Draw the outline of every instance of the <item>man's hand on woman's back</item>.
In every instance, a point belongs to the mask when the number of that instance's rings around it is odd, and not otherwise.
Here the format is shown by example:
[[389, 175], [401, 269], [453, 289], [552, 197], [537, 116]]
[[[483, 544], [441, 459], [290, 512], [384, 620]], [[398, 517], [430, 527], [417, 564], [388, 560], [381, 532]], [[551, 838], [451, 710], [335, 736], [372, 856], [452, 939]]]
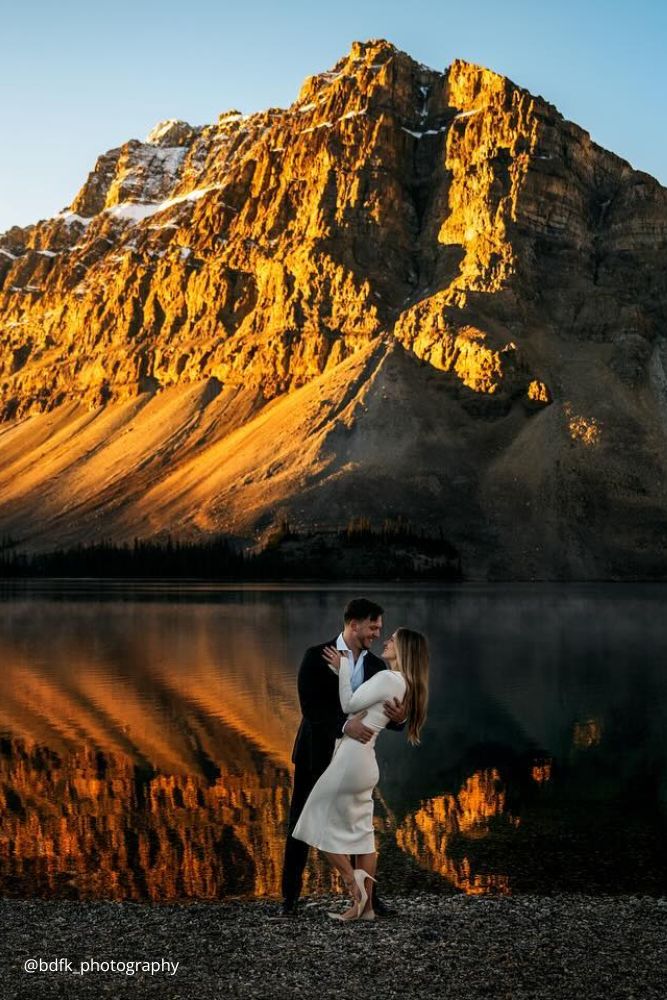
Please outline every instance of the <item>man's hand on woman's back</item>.
[[355, 715], [344, 724], [344, 733], [354, 739], [364, 744], [368, 742], [375, 731], [368, 727], [361, 721], [368, 712], [364, 710]]
[[400, 725], [406, 721], [407, 716], [405, 700], [399, 702], [398, 698], [395, 698], [391, 701], [386, 700], [383, 704], [383, 708], [384, 712], [392, 722]]

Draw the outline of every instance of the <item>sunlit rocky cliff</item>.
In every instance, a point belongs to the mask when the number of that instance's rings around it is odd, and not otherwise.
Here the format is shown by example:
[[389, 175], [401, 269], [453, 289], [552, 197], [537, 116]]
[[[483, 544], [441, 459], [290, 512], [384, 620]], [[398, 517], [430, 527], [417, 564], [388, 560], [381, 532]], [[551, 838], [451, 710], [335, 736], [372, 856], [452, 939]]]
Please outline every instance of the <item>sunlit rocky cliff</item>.
[[665, 575], [667, 380], [667, 189], [592, 140], [551, 105], [490, 70], [458, 60], [443, 72], [427, 68], [383, 40], [359, 43], [329, 71], [307, 79], [294, 105], [246, 116], [227, 111], [212, 125], [161, 122], [144, 142], [134, 140], [101, 156], [72, 205], [56, 217], [0, 236], [0, 408], [0, 532], [33, 551], [93, 539], [174, 536], [196, 539], [223, 531], [251, 543], [284, 517], [297, 527], [330, 530], [361, 516], [376, 522], [399, 516], [444, 535], [461, 553], [464, 574], [473, 577], [627, 578]]

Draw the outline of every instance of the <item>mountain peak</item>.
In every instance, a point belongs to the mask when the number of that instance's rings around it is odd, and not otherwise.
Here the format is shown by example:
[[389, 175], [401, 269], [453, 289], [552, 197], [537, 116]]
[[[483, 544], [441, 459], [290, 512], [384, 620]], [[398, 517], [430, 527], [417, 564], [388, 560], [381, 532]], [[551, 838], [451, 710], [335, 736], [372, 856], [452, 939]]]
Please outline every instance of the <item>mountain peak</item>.
[[408, 55], [400, 50], [390, 42], [385, 39], [379, 38], [375, 39], [369, 39], [364, 41], [358, 40], [353, 41], [347, 59], [366, 59], [375, 58], [380, 55], [392, 56], [398, 53]]
[[399, 82], [397, 92], [399, 96], [410, 89], [406, 84], [410, 76], [434, 78], [438, 76], [437, 72], [417, 62], [410, 56], [385, 39], [371, 39], [364, 41], [353, 41], [349, 51], [331, 69], [305, 78], [295, 106], [324, 100], [330, 89], [336, 85], [350, 87], [350, 104], [358, 103], [370, 94], [382, 92], [384, 101], [392, 90], [392, 81], [396, 78]]
[[159, 147], [174, 147], [185, 146], [191, 141], [194, 131], [193, 127], [183, 120], [167, 119], [156, 124], [145, 139], [145, 143], [151, 145]]

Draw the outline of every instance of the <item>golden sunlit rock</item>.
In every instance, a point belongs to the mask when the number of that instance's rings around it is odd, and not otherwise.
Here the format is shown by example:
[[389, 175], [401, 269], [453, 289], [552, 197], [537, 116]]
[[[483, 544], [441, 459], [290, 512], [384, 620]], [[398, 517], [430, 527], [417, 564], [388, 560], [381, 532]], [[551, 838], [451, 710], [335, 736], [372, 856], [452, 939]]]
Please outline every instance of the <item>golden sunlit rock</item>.
[[[42, 411], [74, 397], [94, 406], [134, 397], [143, 388], [157, 389], [214, 376], [226, 385], [253, 382], [269, 398], [312, 377], [396, 324], [398, 337], [420, 355], [437, 353], [429, 330], [448, 307], [464, 303], [469, 292], [499, 292], [515, 272], [511, 229], [544, 112], [532, 97], [497, 74], [458, 60], [443, 74], [426, 69], [382, 41], [356, 45], [331, 71], [308, 79], [293, 107], [244, 116], [230, 111], [212, 125], [195, 129], [183, 122], [160, 123], [144, 143], [134, 140], [102, 156], [67, 213], [24, 230], [10, 230], [0, 268], [3, 320], [9, 335], [3, 360], [5, 416]], [[474, 347], [490, 334], [479, 327], [471, 341], [464, 324], [456, 372], [477, 391], [495, 391], [502, 371], [496, 350]], [[433, 196], [416, 246], [413, 233], [416, 205], [408, 182], [418, 144]], [[453, 255], [461, 257], [446, 285], [439, 274]], [[419, 304], [419, 332], [414, 331], [406, 296]], [[436, 288], [422, 292], [421, 284], [435, 266]], [[415, 252], [425, 258], [415, 270]]]
[[547, 403], [551, 402], [551, 396], [546, 385], [538, 380], [534, 380], [529, 383], [527, 394], [529, 399], [534, 402], [547, 404]]
[[595, 417], [587, 417], [573, 413], [571, 404], [565, 404], [564, 410], [568, 424], [570, 436], [573, 441], [580, 441], [587, 446], [593, 446], [599, 443], [601, 435], [601, 430], [599, 422]]

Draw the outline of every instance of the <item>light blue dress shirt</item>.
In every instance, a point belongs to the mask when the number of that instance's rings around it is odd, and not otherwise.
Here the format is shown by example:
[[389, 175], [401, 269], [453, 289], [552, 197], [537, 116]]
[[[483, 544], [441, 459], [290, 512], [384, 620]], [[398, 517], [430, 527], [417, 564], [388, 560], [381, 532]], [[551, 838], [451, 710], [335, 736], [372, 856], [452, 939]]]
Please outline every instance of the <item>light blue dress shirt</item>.
[[352, 654], [353, 669], [351, 675], [351, 686], [354, 693], [364, 680], [364, 660], [367, 650], [363, 650], [360, 654], [358, 659], [354, 662], [354, 655], [345, 642], [341, 633], [336, 642], [336, 648], [340, 651], [346, 651]]

